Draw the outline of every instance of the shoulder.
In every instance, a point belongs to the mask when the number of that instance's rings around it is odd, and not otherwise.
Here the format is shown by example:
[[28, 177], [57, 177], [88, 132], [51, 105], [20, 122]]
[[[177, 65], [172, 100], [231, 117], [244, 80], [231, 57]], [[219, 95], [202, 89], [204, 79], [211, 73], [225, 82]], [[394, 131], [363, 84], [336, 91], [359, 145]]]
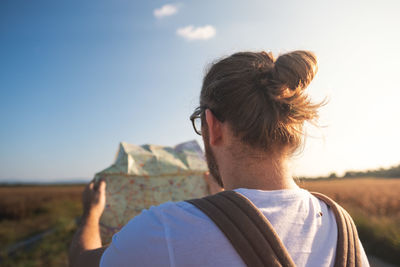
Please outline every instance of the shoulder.
[[[101, 266], [113, 266], [117, 265], [121, 266], [128, 265], [132, 262], [139, 263], [140, 266], [165, 266], [165, 263], [171, 261], [171, 250], [169, 242], [171, 228], [175, 229], [179, 229], [183, 232], [192, 228], [187, 226], [194, 224], [205, 217], [195, 206], [183, 201], [181, 202], [167, 202], [158, 206], [153, 206], [148, 209], [143, 210], [140, 214], [131, 219], [120, 231], [113, 236], [112, 241], [107, 249], [104, 253], [101, 260]], [[157, 257], [152, 257], [152, 255], [157, 255]]]
[[[164, 211], [174, 209], [175, 205], [172, 201], [158, 206], [153, 206], [148, 209], [143, 210], [140, 214], [131, 219], [121, 230], [112, 237], [112, 241], [104, 253], [101, 259], [100, 266], [128, 266], [131, 262], [139, 263], [140, 266], [162, 266], [164, 261], [164, 263], [169, 261], [168, 248], [165, 239], [165, 230], [161, 213]], [[158, 264], [154, 262], [153, 254], [157, 254]]]

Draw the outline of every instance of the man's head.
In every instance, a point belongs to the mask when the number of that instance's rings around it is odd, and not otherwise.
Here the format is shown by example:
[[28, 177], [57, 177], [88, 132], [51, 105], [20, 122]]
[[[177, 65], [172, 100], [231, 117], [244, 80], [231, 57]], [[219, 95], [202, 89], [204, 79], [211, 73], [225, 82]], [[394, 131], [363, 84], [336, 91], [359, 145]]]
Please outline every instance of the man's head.
[[202, 125], [201, 133], [203, 137], [210, 172], [222, 186], [222, 181], [218, 168], [218, 159], [213, 150], [213, 142], [209, 140], [211, 135], [215, 135], [214, 130], [219, 130], [218, 124], [225, 125], [225, 127], [240, 144], [250, 149], [278, 155], [284, 151], [294, 152], [302, 143], [304, 121], [317, 119], [317, 110], [320, 106], [311, 103], [304, 91], [315, 75], [317, 70], [317, 62], [313, 53], [306, 51], [295, 51], [280, 56], [276, 61], [270, 53], [262, 52], [242, 52], [234, 54], [213, 64], [204, 78], [200, 98], [200, 107], [196, 113], [201, 119]]

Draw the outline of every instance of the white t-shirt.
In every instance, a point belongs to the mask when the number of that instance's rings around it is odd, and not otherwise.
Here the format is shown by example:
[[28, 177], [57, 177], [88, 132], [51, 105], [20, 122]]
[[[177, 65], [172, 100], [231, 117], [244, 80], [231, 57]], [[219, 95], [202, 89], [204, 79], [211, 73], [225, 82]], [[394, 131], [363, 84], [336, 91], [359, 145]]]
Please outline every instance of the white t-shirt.
[[[116, 234], [112, 237], [112, 242], [105, 251], [101, 259], [100, 266], [233, 266], [245, 266], [243, 261], [232, 246], [230, 242], [214, 223], [202, 212], [194, 206], [186, 202], [168, 202], [156, 207], [152, 207], [134, 218]], [[311, 195], [308, 191], [299, 188], [295, 189], [267, 191], [240, 188], [235, 190], [248, 198], [255, 204], [271, 223], [297, 266], [333, 266], [335, 257], [337, 238], [337, 227], [333, 212], [330, 211], [325, 203]], [[364, 250], [361, 245], [363, 266], [369, 266]]]

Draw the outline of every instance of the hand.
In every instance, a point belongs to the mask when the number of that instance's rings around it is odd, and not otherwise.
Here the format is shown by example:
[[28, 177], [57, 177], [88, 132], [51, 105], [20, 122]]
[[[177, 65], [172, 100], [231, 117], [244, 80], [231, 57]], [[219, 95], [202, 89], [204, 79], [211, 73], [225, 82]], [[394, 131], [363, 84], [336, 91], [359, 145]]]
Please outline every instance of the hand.
[[208, 186], [210, 194], [212, 195], [218, 193], [225, 190], [223, 189], [225, 188], [220, 187], [218, 184], [209, 172], [207, 172], [204, 174], [204, 178]]
[[104, 210], [105, 206], [106, 194], [105, 196], [106, 183], [103, 179], [96, 182], [92, 181], [86, 186], [82, 196], [83, 200], [83, 217], [87, 217], [91, 216], [94, 219], [99, 220]]

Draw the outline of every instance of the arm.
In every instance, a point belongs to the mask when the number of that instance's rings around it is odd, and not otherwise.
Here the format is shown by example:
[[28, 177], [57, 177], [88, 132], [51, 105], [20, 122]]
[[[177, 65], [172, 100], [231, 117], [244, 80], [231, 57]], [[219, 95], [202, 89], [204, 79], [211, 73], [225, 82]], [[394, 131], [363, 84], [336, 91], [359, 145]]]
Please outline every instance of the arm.
[[99, 266], [100, 260], [103, 253], [107, 247], [102, 245], [100, 236], [99, 225], [99, 221], [105, 206], [105, 190], [106, 184], [103, 180], [96, 184], [92, 182], [86, 186], [83, 195], [83, 207], [84, 209], [80, 226], [79, 227], [72, 240], [69, 252], [69, 261], [71, 267], [86, 266], [84, 267], [95, 266]]

